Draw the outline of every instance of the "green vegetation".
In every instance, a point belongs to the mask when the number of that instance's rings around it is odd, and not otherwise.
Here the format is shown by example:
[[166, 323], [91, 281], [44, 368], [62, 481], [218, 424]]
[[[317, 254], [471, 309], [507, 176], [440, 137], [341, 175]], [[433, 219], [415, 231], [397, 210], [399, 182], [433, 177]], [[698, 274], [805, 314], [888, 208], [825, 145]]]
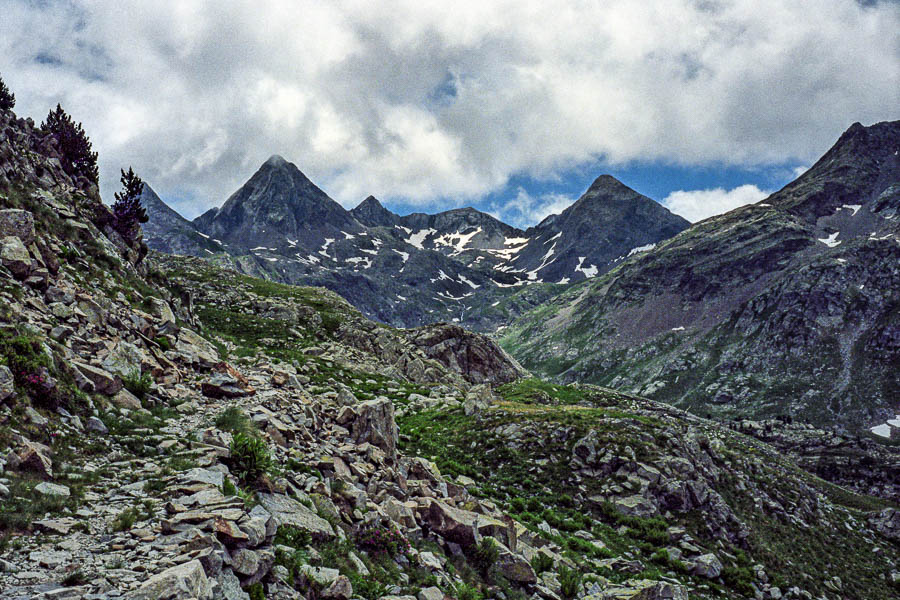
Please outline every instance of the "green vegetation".
[[140, 400], [144, 400], [152, 388], [154, 382], [149, 373], [140, 374], [137, 370], [130, 375], [122, 378], [123, 384], [125, 388]]
[[258, 438], [260, 435], [257, 427], [237, 406], [230, 406], [221, 412], [217, 417], [214, 423], [217, 428], [223, 431], [231, 433], [234, 435], [239, 434], [251, 438]]
[[58, 147], [61, 155], [60, 161], [65, 172], [74, 177], [84, 177], [94, 184], [98, 182], [97, 153], [92, 151], [92, 144], [83, 129], [81, 123], [75, 123], [69, 115], [58, 104], [55, 110], [50, 111], [41, 128], [55, 135], [58, 140]]
[[130, 166], [128, 172], [121, 170], [121, 182], [124, 190], [115, 193], [115, 201], [112, 206], [113, 219], [112, 226], [122, 237], [128, 243], [133, 242], [136, 235], [140, 230], [140, 224], [148, 222], [148, 216], [140, 201], [144, 185], [143, 181], [134, 172]]
[[579, 592], [582, 586], [583, 574], [579, 571], [570, 568], [565, 565], [561, 565], [558, 574], [561, 587], [561, 594], [564, 600], [571, 600], [575, 598]]
[[16, 100], [15, 101], [15, 96], [9, 89], [1, 77], [0, 80], [0, 110], [10, 110], [14, 108]]
[[232, 471], [239, 479], [243, 483], [247, 485], [253, 484], [259, 477], [272, 471], [274, 464], [267, 445], [261, 438], [248, 436], [242, 433], [235, 433], [230, 446], [230, 456], [228, 460]]

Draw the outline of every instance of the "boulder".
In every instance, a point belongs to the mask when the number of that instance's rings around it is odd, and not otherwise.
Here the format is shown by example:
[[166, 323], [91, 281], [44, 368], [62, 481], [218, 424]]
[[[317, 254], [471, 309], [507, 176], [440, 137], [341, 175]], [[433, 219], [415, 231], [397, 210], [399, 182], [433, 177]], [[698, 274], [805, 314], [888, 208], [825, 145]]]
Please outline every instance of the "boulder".
[[167, 301], [151, 296], [147, 298], [149, 300], [151, 308], [151, 313], [158, 318], [161, 323], [176, 323], [176, 318]]
[[124, 378], [140, 376], [141, 372], [141, 365], [144, 357], [142, 351], [133, 344], [123, 341], [119, 341], [113, 348], [105, 358], [102, 363], [103, 369], [113, 374]]
[[900, 510], [893, 508], [887, 508], [869, 518], [869, 524], [877, 531], [889, 539], [900, 541]]
[[351, 425], [353, 439], [358, 444], [368, 442], [384, 451], [386, 455], [386, 461], [390, 464], [396, 464], [397, 454], [398, 429], [395, 420], [393, 403], [387, 398], [381, 396], [377, 399], [361, 403], [356, 408], [358, 415]]
[[614, 503], [617, 509], [624, 514], [629, 516], [650, 517], [657, 514], [657, 508], [652, 502], [640, 495], [634, 495], [628, 497], [616, 499]]
[[694, 559], [691, 571], [692, 574], [710, 579], [715, 579], [719, 577], [722, 571], [723, 567], [722, 563], [715, 554], [709, 553], [700, 556]]
[[500, 553], [496, 563], [496, 567], [501, 574], [509, 581], [521, 584], [533, 584], [537, 582], [537, 577], [533, 568], [530, 563], [523, 555], [512, 552], [503, 544], [497, 543]]
[[0, 263], [10, 271], [17, 279], [22, 280], [26, 279], [32, 270], [32, 262], [28, 250], [19, 238], [10, 236], [0, 239]]
[[34, 491], [44, 496], [63, 497], [69, 497], [71, 493], [69, 488], [65, 486], [48, 482], [43, 482], [34, 487]]
[[71, 364], [79, 371], [81, 375], [93, 384], [96, 392], [109, 396], [113, 396], [123, 388], [122, 380], [103, 369], [78, 361], [73, 360]]
[[28, 211], [20, 209], [4, 209], [0, 211], [0, 239], [10, 236], [18, 238], [26, 247], [31, 245], [35, 240], [35, 231], [33, 215]]
[[506, 524], [494, 518], [450, 506], [436, 499], [431, 499], [422, 516], [432, 530], [446, 540], [465, 547], [475, 544], [477, 539], [486, 535], [506, 540]]
[[494, 400], [494, 395], [489, 384], [480, 384], [472, 387], [466, 396], [463, 406], [464, 412], [467, 417], [481, 412], [490, 406]]
[[139, 399], [126, 389], [122, 388], [111, 398], [111, 403], [120, 408], [124, 408], [130, 410], [138, 410], [142, 408], [142, 405]]
[[206, 381], [201, 384], [201, 390], [203, 394], [208, 397], [217, 399], [246, 397], [255, 395], [255, 389], [250, 385], [248, 380], [238, 371], [226, 363], [217, 363], [213, 368], [216, 372]]
[[207, 577], [199, 560], [195, 559], [175, 566], [151, 577], [141, 585], [141, 587], [127, 595], [128, 600], [186, 600], [190, 599], [203, 600], [208, 600], [212, 598], [213, 587]]
[[276, 527], [283, 525], [290, 525], [310, 533], [312, 537], [319, 539], [330, 539], [334, 537], [335, 532], [329, 523], [304, 505], [293, 499], [281, 494], [259, 493], [258, 497], [260, 506], [270, 513]]
[[468, 331], [456, 324], [438, 323], [408, 331], [409, 340], [421, 349], [427, 357], [435, 360], [451, 370], [458, 373], [468, 382], [476, 384], [484, 383], [499, 384], [507, 383], [529, 375], [527, 371], [511, 356], [491, 339], [483, 335]]
[[0, 402], [12, 397], [15, 395], [15, 384], [13, 375], [9, 368], [4, 365], [0, 365]]
[[353, 593], [351, 582], [349, 580], [346, 576], [340, 575], [326, 588], [320, 593], [320, 598], [331, 600], [348, 600], [352, 597]]
[[39, 443], [29, 441], [25, 441], [23, 449], [17, 455], [18, 468], [36, 473], [46, 479], [52, 479], [53, 473], [51, 455], [52, 453], [49, 447]]

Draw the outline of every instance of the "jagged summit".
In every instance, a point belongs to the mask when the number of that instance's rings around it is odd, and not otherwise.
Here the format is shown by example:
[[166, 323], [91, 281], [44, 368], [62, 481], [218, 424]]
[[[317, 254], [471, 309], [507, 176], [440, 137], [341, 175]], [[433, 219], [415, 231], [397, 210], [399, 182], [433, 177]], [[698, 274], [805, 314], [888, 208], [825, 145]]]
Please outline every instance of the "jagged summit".
[[622, 193], [633, 192], [633, 190], [612, 175], [608, 174], [604, 174], [599, 176], [594, 180], [585, 193], [586, 194], [593, 192], [614, 193]]
[[387, 226], [394, 225], [399, 217], [395, 214], [384, 207], [374, 196], [370, 195], [356, 207], [350, 211], [351, 215], [366, 226]]
[[353, 232], [359, 230], [360, 226], [347, 211], [309, 180], [294, 164], [275, 154], [263, 164], [249, 180], [226, 201], [218, 212], [203, 225], [203, 232], [228, 244], [247, 248], [282, 243], [289, 239], [299, 242], [310, 249], [321, 245], [325, 239], [342, 231]]

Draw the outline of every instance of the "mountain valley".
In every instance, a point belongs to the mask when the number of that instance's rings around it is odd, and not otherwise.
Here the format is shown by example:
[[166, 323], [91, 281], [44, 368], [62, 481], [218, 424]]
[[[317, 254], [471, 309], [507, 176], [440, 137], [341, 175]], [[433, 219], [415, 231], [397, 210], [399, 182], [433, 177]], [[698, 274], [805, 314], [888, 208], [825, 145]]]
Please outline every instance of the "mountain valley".
[[286, 160], [274, 156], [219, 208], [188, 222], [144, 185], [139, 196], [151, 219], [139, 227], [122, 227], [120, 210], [104, 205], [95, 179], [66, 171], [60, 135], [0, 108], [0, 590], [11, 600], [757, 600], [891, 600], [900, 589], [900, 444], [865, 430], [897, 415], [900, 345], [900, 256], [897, 152], [900, 122], [852, 127], [810, 171], [764, 201], [692, 225], [608, 176], [599, 177], [572, 207], [523, 232], [472, 209], [397, 216], [370, 197], [352, 211], [342, 209]]

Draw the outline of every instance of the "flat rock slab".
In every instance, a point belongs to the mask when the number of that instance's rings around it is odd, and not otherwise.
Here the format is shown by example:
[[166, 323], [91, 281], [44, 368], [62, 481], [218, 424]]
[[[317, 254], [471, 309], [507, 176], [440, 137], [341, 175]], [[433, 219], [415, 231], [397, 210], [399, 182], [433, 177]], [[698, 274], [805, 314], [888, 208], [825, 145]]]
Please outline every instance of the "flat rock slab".
[[307, 507], [293, 499], [280, 494], [262, 494], [258, 494], [259, 504], [270, 513], [277, 526], [290, 525], [308, 532], [314, 537], [325, 539], [333, 538], [335, 534], [330, 524]]

